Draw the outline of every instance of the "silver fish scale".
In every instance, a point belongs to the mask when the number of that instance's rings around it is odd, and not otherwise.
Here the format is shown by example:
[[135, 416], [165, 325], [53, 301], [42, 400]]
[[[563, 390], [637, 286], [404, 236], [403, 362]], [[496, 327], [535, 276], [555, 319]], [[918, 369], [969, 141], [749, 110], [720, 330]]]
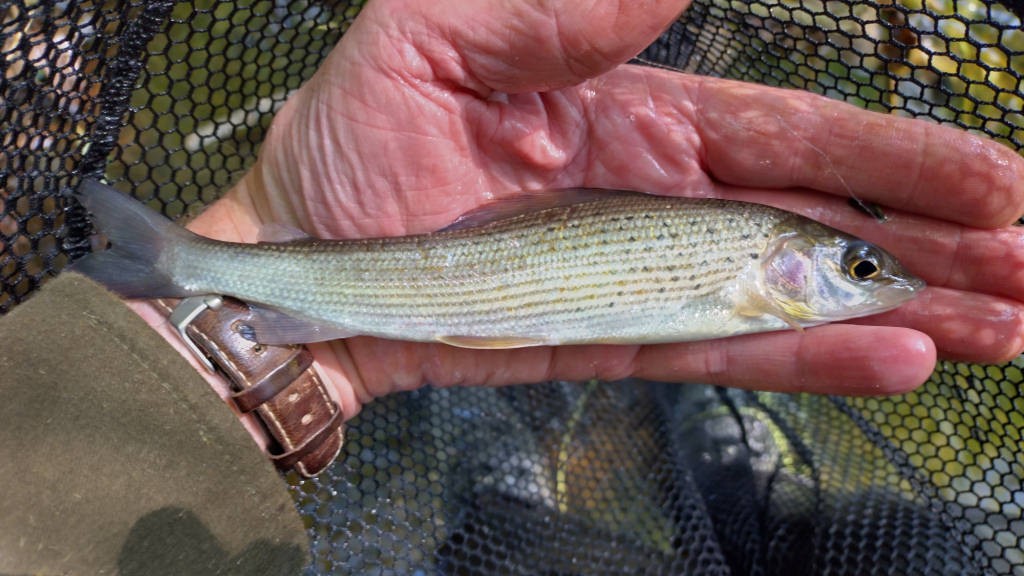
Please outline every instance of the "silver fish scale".
[[427, 341], [453, 336], [486, 339], [527, 338], [538, 343], [633, 342], [681, 341], [786, 327], [775, 317], [743, 317], [735, 315], [735, 292], [742, 289], [749, 270], [774, 237], [774, 226], [793, 215], [764, 206], [707, 199], [681, 199], [625, 194], [595, 201], [544, 210], [479, 227], [411, 237], [347, 241], [316, 241], [271, 245], [242, 245], [204, 241], [180, 247], [167, 260], [174, 280], [197, 291], [227, 294], [280, 309], [297, 311], [354, 333]]

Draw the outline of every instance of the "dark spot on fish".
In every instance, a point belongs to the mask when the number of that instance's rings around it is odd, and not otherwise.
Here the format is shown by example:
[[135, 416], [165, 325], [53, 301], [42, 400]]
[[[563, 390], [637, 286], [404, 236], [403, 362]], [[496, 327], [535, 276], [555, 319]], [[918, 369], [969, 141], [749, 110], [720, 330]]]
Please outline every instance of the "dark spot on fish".
[[663, 233], [656, 235], [656, 240], [660, 241], [664, 240], [665, 236]]
[[625, 217], [624, 215], [624, 220], [628, 221], [632, 221], [634, 218], [634, 216], [632, 215], [626, 215]]
[[645, 265], [644, 265], [641, 270], [644, 272], [648, 272], [649, 271], [649, 267]]
[[636, 237], [634, 235], [630, 235], [628, 239], [630, 242], [634, 242], [636, 241]]
[[743, 233], [741, 236], [741, 238], [745, 240], [749, 240], [751, 237], [751, 235], [748, 231], [747, 233]]
[[610, 308], [614, 307], [615, 303], [613, 302], [609, 302], [608, 304], [608, 308]]
[[729, 217], [727, 220], [728, 223], [730, 224], [734, 224], [735, 222], [735, 218], [733, 217]]
[[696, 278], [696, 274], [691, 274], [688, 279], [690, 281], [694, 281]]
[[624, 296], [624, 291], [621, 290], [617, 292], [617, 296], [622, 297], [620, 296]]
[[715, 234], [716, 231], [714, 227], [709, 226], [709, 227], [706, 228], [706, 232], [709, 234]]
[[708, 266], [708, 259], [707, 261], [706, 259], [702, 261], [700, 265], [704, 267]]
[[666, 292], [666, 288], [664, 287], [660, 287], [658, 291], [660, 293], [664, 293]]
[[696, 285], [695, 283], [694, 289], [700, 289], [702, 287], [702, 283], [697, 283]]
[[750, 258], [755, 260], [759, 258], [759, 254], [757, 253], [751, 253], [749, 254]]
[[728, 263], [732, 263], [734, 262], [734, 258], [731, 256], [727, 256], [726, 258], [726, 262]]
[[673, 282], [677, 282], [680, 280], [680, 276], [679, 275], [675, 275], [671, 277], [671, 281]]
[[770, 237], [770, 234], [767, 232], [765, 232], [762, 234], [763, 238], [767, 238], [766, 239]]

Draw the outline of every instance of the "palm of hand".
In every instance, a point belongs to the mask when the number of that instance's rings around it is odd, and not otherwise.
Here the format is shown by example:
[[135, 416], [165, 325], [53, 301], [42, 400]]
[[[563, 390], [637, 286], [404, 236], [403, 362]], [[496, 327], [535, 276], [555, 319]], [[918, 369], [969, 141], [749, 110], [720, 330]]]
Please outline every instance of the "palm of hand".
[[[1024, 197], [1018, 185], [1021, 162], [1012, 152], [954, 131], [922, 123], [872, 114], [811, 96], [616, 64], [649, 42], [675, 14], [667, 8], [633, 14], [632, 38], [617, 38], [602, 52], [572, 49], [601, 28], [599, 19], [568, 19], [573, 6], [550, 5], [559, 18], [539, 12], [516, 15], [531, 36], [500, 42], [498, 34], [457, 35], [408, 5], [401, 18], [389, 16], [402, 2], [373, 2], [319, 72], [278, 114], [257, 166], [230, 198], [204, 214], [193, 227], [212, 236], [253, 241], [259, 221], [285, 221], [319, 237], [339, 238], [386, 236], [434, 231], [481, 204], [523, 190], [586, 185], [680, 195], [722, 196], [764, 202], [803, 213], [885, 245], [936, 288], [905, 309], [864, 321], [879, 327], [843, 325], [698, 343], [651, 346], [594, 346], [478, 351], [359, 337], [312, 347], [321, 369], [341, 391], [348, 416], [373, 397], [425, 384], [498, 384], [563, 379], [640, 377], [702, 381], [755, 388], [843, 393], [893, 393], [921, 383], [935, 362], [932, 340], [948, 355], [991, 361], [1010, 358], [1024, 348], [1024, 277], [1003, 274], [1004, 283], [980, 285], [1012, 260], [1024, 264], [1014, 246], [1024, 246], [1024, 235], [1013, 229], [986, 231], [962, 225], [1003, 226], [1019, 213]], [[891, 222], [882, 226], [845, 206], [846, 186], [862, 196], [896, 208]], [[898, 161], [912, 168], [888, 171], [877, 166]], [[476, 23], [485, 29], [509, 18], [496, 17]], [[522, 57], [519, 66], [509, 64], [511, 53]], [[543, 30], [552, 21], [563, 23], [558, 30]], [[949, 144], [966, 150], [951, 154]]]

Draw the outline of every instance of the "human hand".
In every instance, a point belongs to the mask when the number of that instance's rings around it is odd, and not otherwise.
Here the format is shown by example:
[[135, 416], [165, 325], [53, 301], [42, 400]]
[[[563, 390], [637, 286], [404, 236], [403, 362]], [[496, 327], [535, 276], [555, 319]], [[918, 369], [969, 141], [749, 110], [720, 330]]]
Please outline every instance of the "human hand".
[[[477, 206], [524, 190], [581, 186], [630, 189], [666, 195], [726, 197], [770, 204], [804, 214], [882, 245], [931, 285], [922, 296], [898, 310], [852, 323], [702, 342], [645, 346], [587, 346], [478, 350], [359, 337], [311, 345], [319, 370], [337, 391], [348, 418], [373, 397], [425, 385], [496, 385], [547, 380], [637, 377], [771, 390], [845, 394], [885, 394], [905, 391], [923, 382], [933, 369], [936, 355], [985, 362], [1004, 361], [1024, 350], [1024, 231], [1006, 226], [1024, 211], [1024, 162], [1010, 149], [950, 128], [866, 111], [810, 94], [623, 65], [668, 26], [685, 5], [662, 2], [538, 2], [374, 0], [366, 8], [318, 72], [278, 113], [256, 165], [236, 188], [189, 225], [195, 232], [224, 240], [254, 242], [264, 222], [283, 222], [325, 239], [389, 236], [436, 231]], [[847, 206], [848, 187], [861, 198], [885, 205], [889, 221], [881, 224]]]

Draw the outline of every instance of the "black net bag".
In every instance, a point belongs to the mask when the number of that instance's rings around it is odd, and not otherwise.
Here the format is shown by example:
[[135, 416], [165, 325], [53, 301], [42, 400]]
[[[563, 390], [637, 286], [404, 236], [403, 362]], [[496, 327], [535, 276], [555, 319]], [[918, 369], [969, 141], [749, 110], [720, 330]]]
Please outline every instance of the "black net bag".
[[[1003, 366], [940, 362], [924, 387], [898, 398], [855, 399], [745, 392], [691, 384], [640, 382], [559, 382], [499, 389], [424, 389], [375, 401], [350, 423], [342, 458], [315, 480], [286, 476], [314, 547], [307, 574], [828, 574], [1024, 574], [1024, 356]], [[355, 18], [363, 2], [270, 1], [204, 1], [45, 2], [25, 0], [0, 7], [0, 313], [10, 310], [71, 261], [89, 252], [90, 224], [69, 193], [81, 178], [101, 176], [173, 218], [211, 201], [248, 169], [277, 107], [311, 74]], [[889, 0], [869, 3], [844, 0], [700, 0], [640, 57], [642, 63], [816, 92], [875, 110], [957, 125], [1019, 150], [1024, 144], [1024, 37], [1018, 7], [977, 0]]]

